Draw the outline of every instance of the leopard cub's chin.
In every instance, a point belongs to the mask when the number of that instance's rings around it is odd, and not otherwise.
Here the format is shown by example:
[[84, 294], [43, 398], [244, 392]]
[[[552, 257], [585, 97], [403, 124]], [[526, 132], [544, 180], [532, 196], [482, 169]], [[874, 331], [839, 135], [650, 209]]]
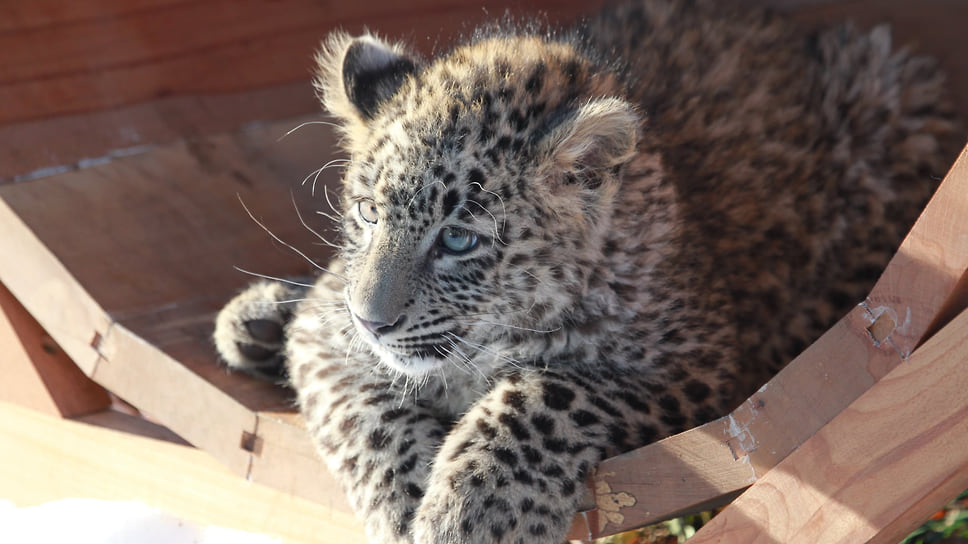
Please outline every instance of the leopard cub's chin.
[[444, 362], [442, 358], [417, 354], [405, 355], [392, 352], [381, 347], [381, 349], [373, 349], [379, 358], [381, 364], [392, 371], [413, 378], [420, 378], [442, 367]]
[[381, 343], [380, 339], [376, 338], [364, 331], [358, 331], [367, 346], [377, 357], [381, 366], [395, 374], [401, 374], [413, 378], [420, 378], [444, 366], [445, 358], [443, 354], [431, 349], [421, 352], [396, 350]]

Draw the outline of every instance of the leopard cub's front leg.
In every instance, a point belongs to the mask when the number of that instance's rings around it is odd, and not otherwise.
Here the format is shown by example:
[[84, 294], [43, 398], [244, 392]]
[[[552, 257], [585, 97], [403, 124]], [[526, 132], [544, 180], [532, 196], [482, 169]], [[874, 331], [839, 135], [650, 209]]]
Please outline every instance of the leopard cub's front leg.
[[[644, 403], [636, 409], [589, 394], [587, 384], [595, 377], [534, 372], [510, 376], [474, 405], [450, 432], [435, 460], [426, 495], [418, 511], [415, 527], [415, 541], [420, 544], [445, 542], [531, 544], [562, 542], [583, 497], [586, 478], [603, 458], [628, 448], [630, 444], [668, 431]], [[611, 387], [620, 391], [623, 384], [614, 383]]]
[[[323, 274], [312, 289], [305, 294], [286, 329], [286, 353], [290, 384], [297, 391], [299, 407], [315, 445], [331, 472], [339, 482], [357, 515], [365, 521], [369, 542], [385, 544], [408, 544], [412, 542], [411, 533], [413, 516], [423, 496], [431, 462], [450, 423], [425, 403], [414, 398], [412, 389], [407, 396], [405, 386], [380, 370], [378, 359], [359, 343], [343, 297], [343, 280], [337, 275]], [[335, 262], [329, 267], [341, 272], [340, 263]]]

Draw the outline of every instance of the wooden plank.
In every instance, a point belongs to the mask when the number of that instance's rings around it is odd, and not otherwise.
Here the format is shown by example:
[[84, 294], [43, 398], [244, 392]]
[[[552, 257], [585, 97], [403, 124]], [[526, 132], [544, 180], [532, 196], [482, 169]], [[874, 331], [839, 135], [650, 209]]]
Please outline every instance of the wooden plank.
[[[320, 193], [315, 200], [298, 184], [320, 164], [317, 150], [333, 144], [312, 131], [299, 131], [278, 144], [276, 140], [296, 123], [287, 122], [271, 126], [252, 126], [239, 133], [178, 144], [55, 177], [0, 187], [10, 225], [21, 224], [0, 242], [0, 251], [20, 257], [0, 261], [0, 277], [55, 338], [69, 330], [82, 341], [89, 362], [80, 366], [91, 375], [100, 352], [91, 347], [95, 337], [102, 339], [115, 321], [215, 383], [224, 383], [228, 392], [262, 410], [289, 401], [277, 391], [270, 406], [258, 406], [268, 388], [226, 373], [215, 364], [209, 340], [214, 313], [236, 290], [253, 279], [233, 267], [280, 276], [305, 275], [311, 264], [273, 240], [247, 215], [239, 199], [249, 204], [256, 216], [279, 237], [325, 262], [329, 253], [314, 245], [315, 238], [299, 222], [288, 193], [300, 195], [306, 219], [322, 230], [328, 221], [311, 212], [326, 205]], [[47, 290], [52, 283], [84, 294], [62, 298], [77, 304], [84, 319], [71, 318]], [[335, 170], [326, 171], [318, 184], [334, 184]], [[86, 218], [80, 228], [71, 225], [80, 208]]]
[[[952, 499], [968, 488], [968, 470], [962, 468], [961, 472], [953, 473], [946, 480], [941, 482], [933, 489], [928, 490], [921, 498], [907, 505], [907, 509], [900, 513], [896, 512], [894, 520], [883, 526], [878, 533], [869, 540], [868, 544], [896, 544], [919, 527], [934, 514], [941, 510], [943, 506], [949, 504]], [[923, 462], [933, 462], [929, 458]]]
[[27, 506], [67, 497], [83, 497], [108, 500], [137, 500], [200, 524], [222, 526], [277, 536], [287, 543], [348, 542], [365, 542], [363, 527], [352, 515], [332, 510], [315, 503], [241, 479], [204, 452], [188, 447], [70, 421], [51, 418], [16, 406], [0, 403], [0, 495], [20, 506]]
[[151, 100], [161, 96], [223, 93], [305, 80], [311, 54], [324, 33], [337, 25], [379, 24], [386, 32], [406, 32], [433, 13], [433, 30], [475, 14], [482, 16], [481, 8], [455, 0], [420, 0], [403, 5], [391, 2], [345, 3], [326, 5], [308, 0], [282, 0], [270, 3], [257, 0], [200, 2], [168, 2], [133, 10], [124, 7], [125, 2], [101, 2], [96, 16], [60, 18], [50, 17], [43, 24], [0, 31], [0, 47], [6, 57], [0, 76], [0, 124], [99, 110]]
[[[358, 31], [365, 25], [391, 35], [411, 35], [419, 48], [427, 50], [443, 39], [446, 43], [490, 14], [501, 14], [506, 8], [525, 8], [520, 2], [494, 1], [470, 4], [457, 0], [419, 0], [403, 4], [387, 1], [360, 3], [321, 4], [310, 0], [280, 0], [269, 3], [258, 0], [195, 2], [140, 2], [136, 7], [120, 0], [99, 2], [96, 9], [67, 9], [62, 16], [51, 7], [69, 2], [40, 2], [36, 8], [43, 13], [32, 18], [23, 6], [17, 9], [22, 27], [8, 23], [0, 27], [0, 49], [7, 55], [0, 71], [0, 124], [98, 110], [170, 96], [234, 92], [304, 80], [310, 54], [326, 31], [339, 25]], [[899, 25], [914, 16], [920, 36], [928, 42], [940, 29], [956, 30], [950, 19], [953, 13], [964, 16], [966, 12], [945, 2], [933, 2], [914, 10], [896, 2], [849, 2], [846, 9], [828, 4], [810, 6], [818, 18], [870, 15], [865, 20], [897, 20]], [[569, 20], [581, 13], [593, 11], [598, 3], [531, 0], [526, 6], [527, 12], [549, 11], [552, 20]], [[952, 34], [945, 45], [957, 42], [958, 34]]]
[[[915, 519], [908, 514], [915, 505], [920, 514], [938, 509], [968, 486], [968, 399], [968, 312], [965, 312], [887, 375], [699, 531], [691, 543], [851, 543], [896, 541]], [[906, 515], [905, 524], [896, 521]], [[946, 493], [935, 492], [941, 486]]]
[[940, 311], [954, 312], [953, 303], [963, 299], [963, 277], [968, 271], [968, 218], [968, 151], [966, 147], [867, 299], [852, 311], [731, 414], [693, 430], [601, 462], [589, 485], [595, 494], [594, 506], [574, 519], [571, 538], [583, 538], [605, 536], [692, 511], [740, 491], [765, 474], [834, 417], [884, 375], [903, 361], [928, 332]]
[[47, 335], [36, 321], [13, 296], [4, 285], [0, 282], [0, 347], [0, 365], [3, 369], [3, 378], [0, 382], [0, 400], [15, 403], [48, 414], [63, 417], [70, 417], [105, 410], [112, 402], [104, 389], [92, 381], [67, 357], [54, 340]]
[[253, 481], [272, 482], [273, 487], [295, 494], [339, 511], [352, 512], [347, 499], [338, 483], [321, 461], [300, 416], [294, 413], [272, 412], [259, 412], [258, 417], [257, 433], [252, 438], [253, 453], [247, 477]]
[[18, 142], [17, 146], [0, 146], [0, 183], [32, 178], [52, 167], [71, 169], [86, 161], [108, 156], [117, 149], [168, 143], [182, 137], [232, 130], [247, 122], [275, 120], [320, 111], [309, 84], [313, 53], [326, 33], [338, 26], [359, 33], [365, 25], [384, 34], [406, 39], [425, 54], [473, 28], [474, 23], [503, 14], [507, 10], [548, 13], [550, 21], [566, 21], [601, 4], [564, 0], [488, 0], [472, 3], [455, 0], [421, 0], [404, 4], [387, 0], [362, 3], [322, 3], [311, 0], [220, 0], [207, 2], [102, 0], [80, 4], [66, 0], [45, 0], [0, 6], [0, 141]]
[[113, 324], [103, 338], [99, 347], [104, 356], [91, 375], [92, 379], [134, 405], [141, 411], [154, 417], [193, 445], [206, 451], [238, 474], [246, 474], [251, 454], [241, 447], [242, 437], [255, 432], [255, 416], [252, 411], [216, 387], [168, 357], [161, 351], [119, 324]]

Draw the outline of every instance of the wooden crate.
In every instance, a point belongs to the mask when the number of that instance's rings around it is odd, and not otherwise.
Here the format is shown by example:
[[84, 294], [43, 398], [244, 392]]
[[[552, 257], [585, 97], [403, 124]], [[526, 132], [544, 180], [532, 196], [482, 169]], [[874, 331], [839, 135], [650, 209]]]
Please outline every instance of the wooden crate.
[[[326, 6], [305, 0], [182, 3], [174, 0], [98, 1], [39, 0], [0, 8], [0, 142], [0, 281], [10, 291], [0, 290], [0, 342], [6, 374], [0, 397], [68, 417], [103, 411], [110, 403], [103, 386], [242, 476], [344, 513], [347, 504], [313, 451], [287, 392], [219, 368], [209, 339], [215, 311], [252, 277], [236, 269], [280, 277], [304, 273], [309, 265], [254, 224], [241, 204], [281, 239], [324, 263], [329, 256], [300, 222], [295, 209], [317, 230], [326, 222], [312, 211], [326, 208], [324, 187], [337, 187], [335, 169], [322, 172], [313, 193], [300, 182], [331, 158], [336, 143], [328, 127], [310, 124], [286, 136], [299, 123], [321, 119], [308, 82], [311, 54], [321, 36], [337, 25], [358, 31], [362, 25], [413, 41], [425, 53], [443, 45], [474, 23], [511, 7], [523, 12], [545, 10], [551, 20], [565, 20], [594, 7], [576, 0], [486, 1], [486, 9], [458, 0], [423, 0], [400, 8], [390, 1]], [[958, 340], [966, 334], [965, 316], [942, 328], [965, 305], [968, 213], [968, 168], [963, 157], [869, 298], [738, 410], [726, 418], [605, 462], [589, 483], [588, 509], [577, 517], [571, 534], [577, 538], [605, 534], [728, 500], [756, 482], [712, 527], [726, 542], [747, 540], [727, 536], [739, 526], [785, 543], [762, 530], [767, 515], [771, 531], [781, 517], [790, 535], [831, 518], [859, 519], [881, 536], [902, 530], [966, 483], [964, 457], [940, 437], [963, 436], [964, 430], [946, 410], [963, 410], [962, 397], [924, 407], [919, 417], [951, 422], [943, 429], [914, 426], [910, 432], [933, 430], [923, 448], [903, 447], [888, 430], [901, 423], [889, 418], [874, 432], [887, 453], [870, 462], [847, 466], [842, 473], [856, 476], [843, 486], [815, 475], [810, 462], [853, 453], [861, 445], [854, 418], [895, 394], [889, 385], [911, 382], [913, 387], [942, 387], [963, 376]], [[838, 2], [773, 0], [807, 22], [852, 16], [862, 24], [892, 20], [899, 41], [913, 41], [945, 63], [960, 110], [968, 114], [968, 59], [959, 54], [960, 33], [968, 24], [968, 5], [937, 0], [914, 7], [901, 0]], [[852, 500], [878, 474], [914, 467], [930, 453], [955, 463], [913, 480], [915, 491], [867, 506]], [[770, 491], [788, 498], [777, 506]], [[913, 351], [933, 331], [935, 339]]]

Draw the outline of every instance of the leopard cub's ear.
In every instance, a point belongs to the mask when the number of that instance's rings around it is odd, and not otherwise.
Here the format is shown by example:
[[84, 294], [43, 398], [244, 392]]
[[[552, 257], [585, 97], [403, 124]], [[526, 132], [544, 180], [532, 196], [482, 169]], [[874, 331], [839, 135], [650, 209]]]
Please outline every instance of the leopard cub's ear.
[[640, 119], [633, 107], [623, 100], [615, 98], [600, 98], [592, 100], [569, 112], [564, 113], [553, 120], [552, 126], [541, 142], [542, 155], [546, 157], [549, 166], [560, 171], [580, 174], [589, 173], [611, 168], [626, 162], [635, 155]]
[[316, 57], [317, 75], [314, 82], [324, 107], [342, 123], [344, 131], [352, 138], [355, 132], [366, 129], [367, 123], [374, 118], [383, 103], [394, 95], [407, 78], [421, 66], [421, 60], [409, 53], [401, 44], [388, 43], [368, 33], [354, 38], [343, 32], [334, 32], [324, 42]]

